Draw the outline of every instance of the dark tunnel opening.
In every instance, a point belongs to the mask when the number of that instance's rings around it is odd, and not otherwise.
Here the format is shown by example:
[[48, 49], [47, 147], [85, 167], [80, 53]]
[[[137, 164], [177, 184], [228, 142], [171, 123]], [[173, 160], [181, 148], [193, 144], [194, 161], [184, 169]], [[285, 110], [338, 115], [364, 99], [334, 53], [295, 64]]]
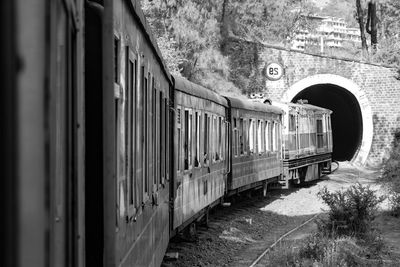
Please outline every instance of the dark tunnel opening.
[[333, 111], [331, 119], [332, 120], [333, 142], [333, 159], [341, 161], [346, 160], [351, 160], [360, 147], [362, 140], [362, 132], [363, 130], [361, 109], [355, 96], [345, 89], [341, 87], [331, 84], [317, 84], [309, 87], [303, 90], [293, 98], [292, 102], [295, 102], [300, 99], [307, 99], [310, 104], [327, 108]]

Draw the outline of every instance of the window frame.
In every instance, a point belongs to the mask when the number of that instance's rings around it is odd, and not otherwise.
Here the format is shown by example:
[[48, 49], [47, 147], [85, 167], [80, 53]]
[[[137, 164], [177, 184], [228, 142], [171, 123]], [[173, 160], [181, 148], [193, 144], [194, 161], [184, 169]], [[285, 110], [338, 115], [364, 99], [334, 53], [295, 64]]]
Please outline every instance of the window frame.
[[179, 173], [183, 170], [182, 167], [182, 123], [182, 107], [178, 106], [177, 105], [176, 114], [176, 118], [177, 140], [177, 149], [176, 147], [177, 153], [176, 157], [177, 163], [177, 172]]
[[126, 163], [127, 167], [126, 176], [127, 180], [126, 184], [127, 188], [126, 192], [128, 216], [133, 216], [139, 207], [139, 201], [138, 186], [136, 178], [137, 166], [136, 158], [137, 156], [137, 146], [136, 139], [138, 134], [135, 126], [137, 122], [138, 107], [137, 102], [137, 87], [138, 83], [137, 76], [137, 57], [130, 47], [126, 46], [126, 93], [127, 94], [125, 107], [126, 111], [126, 127], [125, 131], [126, 139], [127, 152]]
[[[192, 119], [193, 121], [192, 109], [184, 107], [183, 111], [184, 119], [184, 126], [183, 133], [184, 131], [183, 146], [183, 171], [189, 171], [192, 169], [193, 165], [192, 166], [193, 161], [192, 156]], [[186, 114], [188, 115], [187, 119], [187, 123], [186, 120]], [[185, 147], [185, 143], [187, 143], [186, 146], [188, 147]], [[187, 159], [187, 163], [185, 162]]]

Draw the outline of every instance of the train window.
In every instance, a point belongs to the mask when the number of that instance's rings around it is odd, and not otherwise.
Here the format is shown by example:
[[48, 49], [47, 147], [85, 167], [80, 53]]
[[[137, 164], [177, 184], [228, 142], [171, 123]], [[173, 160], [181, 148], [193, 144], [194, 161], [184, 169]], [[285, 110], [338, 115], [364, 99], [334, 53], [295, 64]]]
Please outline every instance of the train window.
[[330, 115], [327, 115], [326, 119], [327, 121], [327, 135], [328, 145], [330, 148], [332, 144], [331, 135], [332, 130], [331, 129], [331, 120]]
[[193, 116], [191, 111], [189, 111], [189, 120], [188, 131], [189, 129], [188, 136], [188, 158], [189, 168], [192, 168], [192, 132]]
[[191, 164], [191, 121], [192, 117], [188, 109], [184, 109], [184, 143], [183, 147], [184, 151], [184, 170], [188, 170], [190, 168]]
[[221, 160], [222, 158], [222, 118], [220, 117], [218, 117], [218, 147], [217, 160]]
[[149, 195], [152, 191], [153, 177], [153, 167], [152, 169], [153, 163], [153, 130], [152, 126], [153, 114], [153, 102], [152, 95], [153, 97], [152, 86], [152, 81], [150, 73], [148, 73], [147, 76], [147, 106], [147, 160], [147, 175], [148, 191]]
[[317, 146], [318, 148], [322, 148], [323, 146], [323, 124], [321, 119], [318, 119], [316, 120], [317, 124]]
[[198, 151], [197, 142], [197, 138], [198, 134], [197, 130], [198, 120], [198, 113], [196, 110], [194, 113], [194, 122], [192, 127], [194, 127], [192, 131], [193, 136], [192, 138], [193, 146], [192, 144], [193, 154], [193, 158], [194, 156], [193, 163], [194, 167], [198, 167], [197, 156], [197, 149]]
[[237, 120], [235, 117], [233, 120], [233, 144], [234, 156], [238, 156], [238, 133], [237, 124]]
[[218, 161], [220, 160], [220, 153], [219, 149], [220, 137], [219, 118], [217, 115], [215, 118], [215, 145], [216, 143], [215, 150], [215, 160]]
[[195, 141], [194, 150], [194, 165], [195, 167], [199, 167], [200, 165], [200, 124], [201, 116], [200, 112], [195, 111], [195, 120], [194, 143]]
[[224, 118], [221, 117], [221, 159], [224, 160], [225, 158], [225, 123]]
[[273, 151], [273, 122], [269, 122], [268, 133], [269, 131], [269, 147], [270, 151]]
[[157, 83], [155, 86], [154, 84], [154, 96], [153, 100], [154, 110], [153, 120], [154, 130], [154, 160], [154, 173], [155, 179], [154, 183], [157, 190], [159, 189], [159, 186], [161, 177], [159, 171], [160, 167], [159, 167], [161, 162], [160, 161], [161, 156], [159, 152], [160, 142], [161, 138], [160, 137], [160, 129], [159, 125], [160, 117], [159, 100], [159, 96], [157, 88], [155, 88], [159, 86]]
[[276, 136], [275, 141], [275, 151], [278, 151], [279, 149], [279, 147], [280, 135], [281, 137], [280, 132], [280, 126], [278, 122], [275, 122], [275, 138]]
[[214, 161], [215, 160], [214, 153], [215, 147], [214, 126], [214, 116], [212, 115], [210, 115], [209, 120], [210, 118], [210, 123], [209, 128], [210, 132], [209, 136], [210, 140], [209, 150], [210, 158], [210, 163]]
[[164, 163], [162, 180], [162, 184], [165, 184], [165, 179], [169, 180], [169, 176], [170, 170], [169, 165], [170, 167], [170, 157], [169, 152], [170, 154], [170, 149], [168, 144], [170, 143], [169, 140], [170, 137], [169, 132], [169, 127], [168, 127], [170, 119], [169, 99], [167, 98], [162, 98], [164, 103], [164, 116], [162, 120], [163, 122], [163, 132], [164, 138], [162, 143], [164, 144], [164, 158], [163, 156]]
[[204, 116], [204, 147], [203, 151], [204, 155], [204, 164], [207, 164], [208, 162], [208, 157], [209, 139], [208, 134], [209, 136], [209, 117], [207, 113], [205, 113]]
[[266, 120], [264, 129], [265, 141], [265, 151], [270, 151], [269, 140], [269, 130], [268, 132], [269, 122], [267, 121]]
[[120, 45], [120, 41], [118, 37], [116, 36], [114, 36], [114, 82], [117, 84], [119, 84], [119, 63]]
[[177, 120], [177, 133], [178, 137], [177, 149], [177, 170], [180, 171], [181, 169], [181, 138], [182, 134], [181, 125], [181, 109], [179, 108], [178, 107], [176, 116]]
[[144, 95], [141, 89], [142, 83], [143, 82], [142, 77], [138, 72], [142, 69], [137, 67], [139, 63], [135, 60], [135, 68], [137, 72], [135, 72], [140, 78], [140, 87], [138, 83], [135, 85], [136, 91], [136, 117], [135, 115], [136, 123], [135, 127], [136, 137], [136, 149], [135, 153], [136, 157], [136, 172], [135, 176], [137, 187], [137, 206], [142, 203], [143, 195], [143, 186], [141, 177], [143, 176], [143, 172], [142, 167], [143, 163], [142, 162], [143, 157], [142, 136], [143, 127], [136, 127], [136, 125], [143, 125], [143, 97]]
[[[146, 76], [143, 80], [144, 80], [143, 85], [144, 99], [143, 118], [143, 135], [142, 139], [143, 143], [143, 173], [144, 189], [145, 195], [148, 194], [149, 190], [148, 177], [149, 177], [148, 172], [148, 165], [149, 167], [148, 160], [148, 113], [149, 103], [148, 84], [148, 80]], [[144, 77], [145, 76], [144, 71], [144, 67], [142, 76]]]
[[277, 132], [278, 139], [277, 137], [278, 143], [278, 151], [281, 151], [282, 147], [282, 124], [280, 123], [277, 124], [278, 128], [278, 134]]
[[248, 120], [250, 121], [249, 126], [249, 151], [250, 153], [254, 153], [254, 120], [252, 119]]
[[296, 130], [296, 126], [295, 115], [291, 114], [290, 113], [289, 120], [289, 131], [292, 132]]
[[125, 117], [126, 121], [126, 147], [127, 159], [126, 157], [127, 175], [128, 179], [127, 183], [128, 191], [128, 195], [129, 215], [133, 214], [133, 207], [137, 207], [136, 186], [136, 181], [133, 179], [136, 175], [136, 167], [135, 156], [136, 146], [135, 142], [136, 138], [136, 132], [135, 128], [136, 122], [136, 97], [136, 60], [133, 54], [127, 46], [126, 52], [127, 58], [127, 93], [125, 109], [126, 113]]
[[276, 127], [276, 122], [272, 122], [272, 151], [276, 151], [277, 149], [277, 142]]
[[259, 136], [257, 136], [258, 152], [259, 154], [263, 153], [262, 136], [262, 124], [261, 120], [258, 120], [257, 131], [257, 135]]
[[207, 162], [210, 163], [212, 158], [212, 125], [212, 115], [209, 115], [208, 118], [208, 123], [207, 121], [208, 129], [208, 134], [207, 132], [208, 138], [207, 136], [208, 143], [207, 158]]
[[211, 118], [212, 122], [211, 120], [211, 143], [210, 152], [212, 156], [212, 162], [215, 162], [215, 153], [217, 149], [216, 148], [216, 138], [215, 138], [217, 130], [216, 123], [215, 115], [214, 114]]
[[243, 122], [243, 118], [240, 118], [239, 123], [239, 139], [240, 151], [240, 155], [243, 155], [244, 153], [244, 138], [243, 134], [244, 136]]
[[[152, 79], [152, 93], [153, 91], [152, 100], [152, 141], [153, 169], [153, 183], [155, 188], [157, 188], [158, 181], [157, 183], [158, 176], [157, 173], [157, 144], [159, 139], [156, 138], [157, 136], [157, 94], [154, 77]], [[153, 188], [153, 190], [157, 190], [155, 189]]]
[[141, 105], [141, 124], [142, 126], [140, 132], [141, 133], [140, 140], [141, 144], [139, 152], [140, 153], [141, 171], [141, 187], [142, 193], [141, 200], [142, 204], [145, 200], [145, 196], [148, 191], [147, 188], [147, 171], [146, 173], [147, 159], [146, 161], [147, 155], [146, 153], [147, 149], [147, 139], [146, 141], [147, 133], [147, 119], [146, 115], [147, 107], [147, 80], [145, 77], [145, 68], [142, 64], [141, 69], [141, 101], [140, 99]]
[[244, 150], [244, 154], [247, 154], [248, 148], [248, 129], [249, 131], [248, 125], [248, 121], [245, 119], [244, 118], [243, 135]]
[[266, 152], [267, 152], [267, 145], [266, 130], [266, 121], [262, 121], [262, 141], [263, 151]]
[[160, 142], [159, 151], [160, 162], [159, 167], [159, 183], [162, 184], [164, 183], [164, 174], [163, 172], [165, 164], [164, 150], [165, 128], [164, 129], [165, 121], [163, 117], [162, 116], [168, 111], [163, 109], [163, 92], [159, 91], [159, 111], [158, 115], [159, 121], [159, 138]]

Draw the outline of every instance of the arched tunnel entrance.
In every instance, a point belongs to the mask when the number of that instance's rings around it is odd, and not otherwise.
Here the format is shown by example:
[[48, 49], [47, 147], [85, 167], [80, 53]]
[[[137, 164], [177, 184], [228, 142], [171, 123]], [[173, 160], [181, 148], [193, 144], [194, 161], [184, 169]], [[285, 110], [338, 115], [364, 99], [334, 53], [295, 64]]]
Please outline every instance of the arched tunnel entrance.
[[310, 104], [319, 106], [330, 109], [333, 113], [331, 118], [332, 122], [333, 140], [333, 158], [336, 160], [352, 160], [361, 146], [363, 134], [363, 123], [361, 110], [358, 101], [354, 95], [347, 90], [337, 85], [331, 84], [315, 84], [304, 89], [295, 95], [291, 102], [295, 102], [300, 99], [307, 99]]

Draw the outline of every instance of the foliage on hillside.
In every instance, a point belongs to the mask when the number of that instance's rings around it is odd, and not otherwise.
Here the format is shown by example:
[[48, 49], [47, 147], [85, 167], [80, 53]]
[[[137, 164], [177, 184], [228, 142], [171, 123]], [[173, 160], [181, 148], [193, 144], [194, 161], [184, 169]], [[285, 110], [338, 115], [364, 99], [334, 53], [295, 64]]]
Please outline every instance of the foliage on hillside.
[[[363, 16], [366, 16], [366, 10], [367, 0], [331, 0], [321, 11], [308, 0], [180, 0], [142, 0], [142, 6], [147, 19], [158, 41], [159, 46], [171, 73], [212, 88], [220, 92], [228, 92], [234, 94], [247, 93], [258, 91], [263, 88], [265, 83], [257, 53], [261, 48], [260, 44], [265, 43], [284, 46], [288, 46], [295, 33], [299, 29], [312, 29], [316, 27], [304, 16], [320, 12], [325, 15], [338, 16], [342, 14], [351, 26], [356, 26], [355, 1], [362, 1]], [[352, 58], [356, 58], [378, 63], [390, 64], [400, 66], [400, 42], [399, 38], [400, 24], [398, 18], [400, 14], [400, 2], [396, 0], [379, 0], [379, 42], [376, 50], [368, 54], [363, 54], [359, 48], [352, 46], [347, 47], [341, 51], [325, 51], [326, 55], [332, 54]]]
[[[257, 90], [263, 86], [261, 74], [257, 67], [258, 61], [256, 53], [259, 46], [250, 43], [272, 42], [286, 45], [297, 29], [307, 27], [307, 22], [301, 14], [315, 7], [306, 0], [284, 0], [280, 1], [270, 0], [159, 0], [142, 0], [142, 7], [149, 23], [157, 38], [160, 49], [171, 72], [176, 75], [182, 75], [190, 80], [212, 88], [216, 90], [236, 94]], [[247, 40], [238, 45], [237, 40]]]

